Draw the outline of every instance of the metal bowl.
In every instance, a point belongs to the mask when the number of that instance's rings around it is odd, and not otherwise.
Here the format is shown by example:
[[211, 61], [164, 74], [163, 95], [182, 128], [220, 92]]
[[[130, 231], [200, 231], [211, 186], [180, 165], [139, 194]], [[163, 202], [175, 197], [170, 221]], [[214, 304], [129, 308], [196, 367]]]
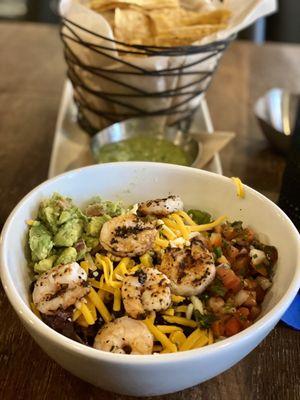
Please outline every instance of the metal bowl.
[[254, 112], [265, 136], [273, 147], [275, 149], [280, 153], [284, 155], [288, 153], [295, 124], [297, 112], [300, 102], [300, 96], [296, 94], [290, 93], [285, 90], [278, 88], [274, 88], [270, 90], [263, 96], [256, 101], [254, 108]]
[[144, 136], [149, 136], [167, 140], [184, 150], [184, 151], [189, 157], [191, 161], [190, 166], [195, 166], [200, 159], [202, 151], [202, 146], [200, 142], [174, 127], [161, 126], [161, 118], [146, 117], [148, 118], [135, 118], [116, 123], [97, 133], [91, 140], [91, 148], [94, 158], [97, 163], [102, 163], [99, 159], [99, 152], [100, 148], [107, 144], [121, 141], [127, 139]]

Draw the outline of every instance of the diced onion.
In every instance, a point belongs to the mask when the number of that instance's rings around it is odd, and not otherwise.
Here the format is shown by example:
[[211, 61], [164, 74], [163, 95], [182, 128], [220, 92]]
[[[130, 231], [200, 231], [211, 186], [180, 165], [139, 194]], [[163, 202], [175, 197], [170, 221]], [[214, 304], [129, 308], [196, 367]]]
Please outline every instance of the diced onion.
[[245, 303], [249, 297], [249, 291], [242, 289], [235, 295], [234, 300], [235, 305], [238, 307]]
[[252, 265], [255, 266], [256, 266], [263, 263], [266, 259], [266, 257], [265, 253], [261, 250], [253, 248], [253, 249], [250, 250], [249, 254], [251, 258]]
[[191, 300], [193, 304], [195, 310], [197, 310], [201, 313], [199, 314], [204, 314], [204, 312], [203, 305], [201, 301], [198, 297], [194, 296], [191, 296]]
[[192, 315], [194, 308], [193, 304], [191, 303], [187, 306], [186, 313], [186, 318], [189, 320], [191, 320]]

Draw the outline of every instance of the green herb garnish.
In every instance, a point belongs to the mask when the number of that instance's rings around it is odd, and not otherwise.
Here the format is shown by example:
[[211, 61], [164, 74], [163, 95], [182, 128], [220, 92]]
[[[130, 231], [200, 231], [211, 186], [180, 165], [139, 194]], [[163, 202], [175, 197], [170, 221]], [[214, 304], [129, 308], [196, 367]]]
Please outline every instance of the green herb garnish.
[[211, 314], [202, 314], [197, 310], [195, 310], [194, 313], [195, 319], [198, 324], [200, 328], [205, 329], [209, 329], [215, 320], [217, 319], [215, 315]]
[[199, 225], [206, 224], [211, 222], [211, 215], [208, 213], [204, 211], [192, 209], [188, 211], [188, 215]]
[[223, 255], [221, 247], [215, 247], [217, 248], [213, 248], [215, 249], [213, 250], [217, 260], [219, 258], [222, 256], [222, 253]]
[[199, 297], [201, 301], [207, 301], [210, 297], [211, 296], [207, 293], [202, 293]]
[[214, 294], [222, 297], [226, 294], [227, 290], [220, 280], [217, 278], [216, 278], [213, 283], [209, 288], [210, 292], [212, 292]]

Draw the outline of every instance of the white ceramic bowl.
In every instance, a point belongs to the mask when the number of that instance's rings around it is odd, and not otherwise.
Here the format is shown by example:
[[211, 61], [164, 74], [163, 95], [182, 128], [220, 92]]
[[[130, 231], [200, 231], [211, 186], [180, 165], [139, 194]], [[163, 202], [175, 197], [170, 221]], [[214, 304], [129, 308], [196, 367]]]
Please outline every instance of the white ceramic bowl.
[[[177, 391], [197, 384], [213, 377], [234, 365], [258, 345], [276, 324], [292, 301], [300, 285], [300, 246], [299, 234], [287, 216], [274, 204], [256, 191], [246, 187], [246, 197], [242, 200], [237, 198], [235, 188], [231, 180], [222, 176], [190, 168], [164, 164], [146, 163], [117, 163], [92, 166], [67, 173], [45, 182], [27, 195], [17, 206], [8, 219], [2, 232], [1, 251], [1, 274], [2, 282], [8, 297], [17, 314], [30, 334], [48, 355], [73, 374], [103, 389], [130, 395], [142, 396], [163, 394]], [[209, 211], [216, 217], [224, 213], [232, 220], [241, 220], [268, 237], [269, 242], [278, 248], [279, 258], [274, 278], [274, 284], [264, 300], [262, 315], [256, 323], [244, 331], [221, 342], [199, 349], [172, 354], [144, 356], [121, 355], [102, 352], [75, 342], [57, 333], [37, 318], [29, 308], [29, 274], [24, 252], [27, 228], [24, 221], [36, 215], [38, 203], [54, 192], [58, 192], [70, 196], [79, 204], [98, 194], [107, 199], [123, 199], [125, 203], [132, 203], [143, 200], [165, 196], [171, 193], [181, 195], [187, 208], [198, 208]]]

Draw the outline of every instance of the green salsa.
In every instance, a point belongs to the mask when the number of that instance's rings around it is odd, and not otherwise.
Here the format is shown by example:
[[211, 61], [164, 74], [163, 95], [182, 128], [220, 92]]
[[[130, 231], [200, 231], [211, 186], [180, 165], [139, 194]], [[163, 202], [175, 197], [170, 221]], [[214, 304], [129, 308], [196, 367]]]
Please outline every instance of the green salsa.
[[99, 163], [122, 161], [148, 161], [168, 163], [182, 165], [191, 165], [192, 161], [191, 158], [183, 149], [169, 141], [164, 139], [160, 139], [153, 137], [144, 137], [140, 137], [132, 138], [104, 145], [99, 151], [97, 157]]

